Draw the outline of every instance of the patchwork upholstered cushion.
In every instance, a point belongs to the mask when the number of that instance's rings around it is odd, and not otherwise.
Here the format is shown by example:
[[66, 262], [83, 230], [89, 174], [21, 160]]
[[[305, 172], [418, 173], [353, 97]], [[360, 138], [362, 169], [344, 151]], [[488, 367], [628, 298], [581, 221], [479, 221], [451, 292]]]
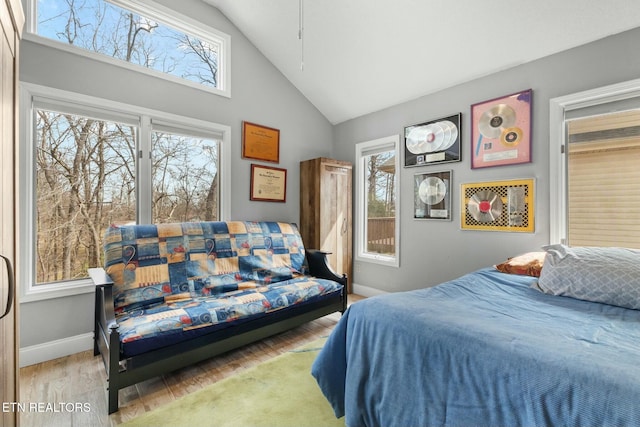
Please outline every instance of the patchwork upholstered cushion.
[[558, 244], [543, 247], [547, 254], [545, 260], [537, 286], [543, 292], [554, 295], [562, 295], [584, 300], [609, 304], [634, 309], [640, 309], [640, 251], [626, 248], [602, 247], [571, 247]]
[[539, 251], [537, 252], [529, 252], [510, 258], [503, 262], [495, 266], [500, 272], [511, 274], [526, 275], [534, 277], [539, 277], [543, 266], [546, 253]]
[[230, 290], [214, 297], [176, 298], [161, 304], [121, 311], [116, 317], [124, 354], [129, 356], [183, 340], [190, 338], [189, 332], [206, 332], [206, 328], [214, 328], [219, 325], [226, 325], [232, 322], [247, 320], [268, 313], [289, 308], [341, 290], [343, 285], [328, 280], [304, 276], [263, 286], [252, 287], [240, 290]]
[[184, 298], [195, 298], [260, 285], [288, 280], [302, 271], [305, 255], [301, 237], [295, 224], [272, 222], [251, 222], [231, 221], [227, 222], [204, 222], [110, 227], [105, 234], [105, 267], [114, 282], [113, 290], [115, 310], [119, 311], [133, 307], [142, 307], [163, 303], [165, 299]]

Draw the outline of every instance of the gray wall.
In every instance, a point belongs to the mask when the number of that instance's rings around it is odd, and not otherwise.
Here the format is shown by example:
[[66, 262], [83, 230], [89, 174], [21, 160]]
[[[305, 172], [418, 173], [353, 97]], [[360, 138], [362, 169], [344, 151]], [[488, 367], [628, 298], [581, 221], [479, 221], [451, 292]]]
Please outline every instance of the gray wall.
[[[141, 74], [27, 41], [21, 43], [20, 81], [42, 85], [227, 125], [232, 128], [232, 184], [231, 219], [299, 221], [299, 161], [320, 156], [332, 156], [332, 126], [306, 98], [218, 11], [198, 0], [181, 0], [180, 5], [182, 13], [231, 35], [231, 99], [193, 89], [186, 86]], [[21, 304], [21, 348], [87, 333], [92, 330], [93, 298], [91, 294]], [[280, 129], [280, 163], [276, 166], [288, 170], [286, 203], [252, 202], [249, 198], [251, 161], [241, 158], [241, 124], [245, 120]], [[176, 3], [170, 0], [158, 1], [168, 6]]]
[[[340, 159], [354, 161], [356, 143], [396, 134], [402, 135], [404, 126], [436, 119], [459, 112], [463, 114], [462, 137], [462, 162], [401, 169], [400, 269], [364, 262], [355, 262], [354, 283], [386, 291], [402, 291], [434, 285], [484, 266], [489, 266], [522, 252], [537, 250], [549, 241], [549, 100], [555, 97], [633, 79], [640, 77], [640, 28], [633, 30], [460, 85], [337, 125], [334, 131], [334, 155]], [[528, 164], [470, 170], [470, 105], [523, 90], [533, 88], [533, 128], [532, 132], [533, 162]], [[460, 183], [467, 183], [520, 178], [536, 178], [535, 234], [460, 230]], [[453, 222], [413, 220], [413, 176], [416, 172], [453, 170]]]

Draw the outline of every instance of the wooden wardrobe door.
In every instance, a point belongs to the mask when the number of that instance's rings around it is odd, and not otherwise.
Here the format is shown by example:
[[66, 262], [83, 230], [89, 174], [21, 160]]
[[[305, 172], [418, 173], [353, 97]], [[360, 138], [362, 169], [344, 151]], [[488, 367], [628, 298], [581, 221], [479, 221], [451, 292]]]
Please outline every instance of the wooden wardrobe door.
[[19, 35], [24, 20], [19, 0], [2, 0], [0, 7], [0, 21], [2, 28], [0, 47], [1, 68], [0, 99], [0, 142], [1, 146], [0, 167], [0, 256], [0, 318], [0, 382], [0, 401], [4, 403], [0, 415], [0, 427], [18, 425], [18, 417], [11, 404], [19, 401], [18, 386], [18, 336], [17, 293], [13, 265], [15, 265], [16, 183], [17, 115], [17, 67], [18, 61]]
[[300, 222], [299, 226], [305, 247], [329, 252], [328, 258], [330, 266], [337, 274], [346, 274], [348, 278], [348, 292], [351, 292], [352, 266], [352, 167], [351, 163], [328, 158], [317, 158], [300, 162]]

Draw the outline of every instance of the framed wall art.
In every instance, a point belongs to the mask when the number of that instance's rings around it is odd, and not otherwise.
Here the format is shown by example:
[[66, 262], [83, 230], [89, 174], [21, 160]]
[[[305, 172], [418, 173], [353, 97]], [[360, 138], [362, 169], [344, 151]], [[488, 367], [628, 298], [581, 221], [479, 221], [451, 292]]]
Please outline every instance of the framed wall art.
[[534, 215], [535, 209], [534, 186], [534, 179], [521, 179], [517, 180], [498, 181], [463, 184], [461, 186], [461, 228], [465, 230], [478, 230], [516, 232], [534, 232], [535, 226]]
[[414, 219], [428, 219], [451, 220], [451, 181], [452, 171], [447, 171], [428, 173], [418, 173], [414, 175]]
[[471, 169], [525, 163], [531, 162], [531, 135], [532, 89], [527, 90], [476, 104], [471, 106]]
[[405, 142], [404, 153], [405, 167], [421, 166], [430, 164], [452, 162], [460, 161], [461, 131], [460, 127], [461, 123], [461, 112], [454, 115], [405, 127], [404, 130]]
[[279, 163], [279, 152], [280, 130], [244, 121], [242, 131], [242, 158], [251, 159], [270, 162]]
[[287, 170], [273, 167], [251, 164], [251, 169], [250, 200], [255, 201], [286, 202], [286, 186]]

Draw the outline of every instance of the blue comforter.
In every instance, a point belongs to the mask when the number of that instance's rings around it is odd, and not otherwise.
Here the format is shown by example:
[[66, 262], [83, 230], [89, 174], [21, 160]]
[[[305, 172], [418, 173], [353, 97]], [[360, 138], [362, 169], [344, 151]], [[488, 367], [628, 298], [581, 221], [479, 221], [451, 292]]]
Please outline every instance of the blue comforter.
[[640, 426], [640, 311], [544, 294], [530, 288], [536, 278], [501, 273], [491, 268], [486, 268], [432, 288], [373, 297], [353, 304], [339, 322], [312, 367], [312, 373], [339, 418], [344, 415], [348, 426], [618, 426]]

